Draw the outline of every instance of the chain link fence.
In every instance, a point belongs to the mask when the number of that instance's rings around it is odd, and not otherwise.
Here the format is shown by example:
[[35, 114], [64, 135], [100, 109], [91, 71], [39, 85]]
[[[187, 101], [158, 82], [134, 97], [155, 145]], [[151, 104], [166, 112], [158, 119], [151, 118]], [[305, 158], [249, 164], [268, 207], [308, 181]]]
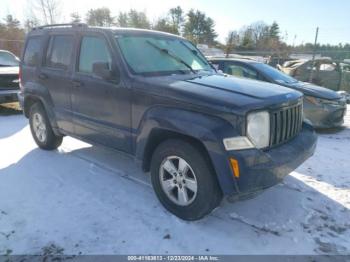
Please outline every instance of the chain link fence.
[[24, 40], [20, 39], [21, 40], [9, 39], [4, 39], [0, 37], [0, 50], [5, 50], [9, 51], [13, 53], [17, 56], [20, 57], [22, 49], [24, 45]]

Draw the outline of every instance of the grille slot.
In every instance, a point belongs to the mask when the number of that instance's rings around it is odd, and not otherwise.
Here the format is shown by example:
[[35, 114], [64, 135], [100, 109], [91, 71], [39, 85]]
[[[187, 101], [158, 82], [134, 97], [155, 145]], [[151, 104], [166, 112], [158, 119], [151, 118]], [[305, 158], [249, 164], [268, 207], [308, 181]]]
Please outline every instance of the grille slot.
[[270, 113], [270, 146], [275, 146], [283, 143], [291, 139], [297, 135], [300, 131], [302, 127], [302, 103], [277, 110]]

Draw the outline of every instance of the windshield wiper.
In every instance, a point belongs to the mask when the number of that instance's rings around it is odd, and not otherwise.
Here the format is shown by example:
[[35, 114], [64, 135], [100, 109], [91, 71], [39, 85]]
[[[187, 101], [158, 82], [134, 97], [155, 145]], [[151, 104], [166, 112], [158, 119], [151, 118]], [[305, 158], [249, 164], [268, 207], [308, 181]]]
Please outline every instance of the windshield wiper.
[[192, 49], [184, 43], [181, 41], [180, 42], [180, 43], [193, 53], [196, 57], [200, 59], [202, 63], [205, 63], [203, 64], [208, 65], [212, 67], [211, 64], [206, 61], [198, 54], [197, 50]]
[[189, 68], [192, 73], [196, 73], [194, 69], [192, 67], [179, 57], [170, 53], [168, 49], [162, 48], [157, 45], [153, 43], [148, 40], [146, 40], [147, 43], [156, 49], [172, 58], [179, 63], [183, 64], [184, 65], [188, 68]]

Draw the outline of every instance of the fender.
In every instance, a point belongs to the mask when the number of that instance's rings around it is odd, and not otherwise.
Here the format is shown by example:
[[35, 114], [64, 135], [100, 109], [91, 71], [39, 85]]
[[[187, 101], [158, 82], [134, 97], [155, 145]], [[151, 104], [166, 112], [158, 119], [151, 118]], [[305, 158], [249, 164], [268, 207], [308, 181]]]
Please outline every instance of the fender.
[[51, 126], [53, 130], [56, 135], [61, 135], [58, 127], [55, 114], [53, 109], [54, 105], [50, 94], [48, 90], [48, 89], [41, 85], [31, 82], [27, 82], [23, 93], [24, 99], [23, 107], [24, 113], [27, 118], [29, 117], [29, 108], [27, 105], [32, 99], [39, 100], [43, 105], [50, 121]]
[[225, 137], [239, 136], [238, 128], [236, 128], [226, 120], [216, 117], [198, 112], [175, 108], [163, 107], [152, 107], [145, 113], [137, 131], [135, 142], [135, 156], [137, 160], [143, 161], [148, 140], [153, 130], [161, 130], [173, 132], [196, 139], [202, 144], [208, 153], [217, 176], [219, 184], [224, 194], [233, 194], [238, 192], [237, 182], [233, 175], [229, 164], [227, 152], [224, 148], [222, 141]]

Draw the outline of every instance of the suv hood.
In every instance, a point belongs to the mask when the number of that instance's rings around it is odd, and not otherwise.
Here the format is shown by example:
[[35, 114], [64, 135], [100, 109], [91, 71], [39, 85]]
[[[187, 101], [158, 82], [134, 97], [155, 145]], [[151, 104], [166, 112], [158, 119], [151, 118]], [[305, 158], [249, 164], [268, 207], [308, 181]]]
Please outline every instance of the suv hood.
[[308, 96], [311, 96], [323, 99], [333, 100], [340, 99], [341, 97], [338, 93], [332, 90], [328, 89], [324, 87], [318, 86], [310, 83], [304, 82], [299, 81], [294, 83], [288, 84], [288, 87], [294, 88]]
[[5, 74], [6, 75], [18, 75], [19, 73], [19, 67], [17, 66], [0, 66], [0, 76]]
[[218, 91], [222, 91], [250, 97], [254, 99], [266, 99], [275, 96], [285, 95], [294, 92], [287, 88], [272, 84], [264, 82], [258, 81], [229, 76], [213, 75], [209, 76], [201, 77], [185, 81], [187, 82], [208, 87], [212, 88]]
[[[221, 110], [245, 113], [248, 111], [272, 107], [279, 107], [288, 105], [293, 103], [303, 95], [299, 92], [288, 88], [273, 84], [264, 82], [219, 75], [198, 76], [189, 78], [188, 76], [184, 76], [158, 77], [147, 80], [143, 79], [143, 83], [148, 82], [148, 90], [154, 89], [155, 95], [162, 95], [190, 104]], [[161, 85], [161, 89], [156, 87]]]

